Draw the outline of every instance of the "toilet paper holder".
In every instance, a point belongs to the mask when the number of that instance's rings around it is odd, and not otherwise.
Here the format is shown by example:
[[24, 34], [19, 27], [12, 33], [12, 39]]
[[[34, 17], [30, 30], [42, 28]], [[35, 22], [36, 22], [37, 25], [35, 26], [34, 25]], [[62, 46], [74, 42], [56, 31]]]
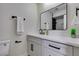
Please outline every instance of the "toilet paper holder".
[[21, 43], [23, 41], [15, 41], [15, 43]]

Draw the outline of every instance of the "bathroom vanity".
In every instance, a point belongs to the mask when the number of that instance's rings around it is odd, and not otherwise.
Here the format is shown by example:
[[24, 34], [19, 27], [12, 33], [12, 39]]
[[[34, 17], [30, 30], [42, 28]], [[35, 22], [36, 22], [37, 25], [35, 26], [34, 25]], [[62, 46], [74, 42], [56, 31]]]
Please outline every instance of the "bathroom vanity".
[[[51, 31], [50, 30], [52, 31], [50, 32], [55, 31], [53, 32], [57, 31], [56, 32], [56, 33], [55, 33], [51, 33], [54, 34], [52, 35], [49, 35], [49, 32], [48, 35], [38, 34], [33, 33], [35, 34], [27, 34], [27, 46], [28, 50], [27, 48], [28, 56], [79, 56], [79, 38], [72, 38], [66, 35], [67, 36], [63, 36], [63, 35], [64, 34], [60, 35], [62, 34], [57, 32], [58, 29], [58, 31], [62, 31], [60, 32], [65, 31], [63, 32], [67, 31], [67, 24], [68, 26], [67, 21], [67, 15], [68, 17], [67, 12], [67, 4], [63, 3], [65, 4], [61, 4], [51, 9], [45, 11], [41, 13], [40, 18], [41, 16], [40, 21], [40, 29], [43, 30], [40, 32], [43, 32], [45, 30]], [[56, 34], [58, 35], [55, 35], [55, 34], [58, 33]], [[58, 34], [59, 34], [60, 34], [59, 36]]]
[[56, 37], [43, 35], [37, 34], [28, 34], [27, 37], [27, 45], [28, 51], [27, 49], [28, 55], [29, 56], [79, 56], [79, 42], [78, 44], [79, 40], [77, 37], [76, 39], [72, 38], [60, 37]]

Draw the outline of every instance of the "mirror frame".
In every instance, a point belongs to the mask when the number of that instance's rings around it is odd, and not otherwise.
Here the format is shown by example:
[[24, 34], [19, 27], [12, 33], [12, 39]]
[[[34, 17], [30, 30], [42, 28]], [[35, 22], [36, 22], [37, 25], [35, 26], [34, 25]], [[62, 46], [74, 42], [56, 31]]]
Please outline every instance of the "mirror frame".
[[[66, 3], [62, 3], [53, 8], [51, 8], [41, 13], [40, 14], [40, 30], [41, 28], [41, 14], [42, 14], [50, 10], [58, 7], [64, 4], [66, 4], [66, 29], [62, 29], [63, 30], [65, 30], [63, 31], [67, 30], [68, 26], [67, 23], [68, 25], [68, 4]], [[49, 29], [47, 30], [51, 30], [53, 29]], [[60, 30], [60, 29], [56, 29], [59, 30]]]

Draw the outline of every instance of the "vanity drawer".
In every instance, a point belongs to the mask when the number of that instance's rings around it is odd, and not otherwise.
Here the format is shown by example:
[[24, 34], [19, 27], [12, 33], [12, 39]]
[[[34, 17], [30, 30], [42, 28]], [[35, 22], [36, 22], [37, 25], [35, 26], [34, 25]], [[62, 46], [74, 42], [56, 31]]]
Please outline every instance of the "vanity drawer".
[[42, 39], [30, 36], [28, 36], [27, 40], [32, 41], [38, 44], [42, 45]]
[[52, 50], [60, 53], [64, 55], [72, 55], [72, 47], [70, 46], [58, 43], [45, 40], [43, 40], [43, 46], [44, 46]]

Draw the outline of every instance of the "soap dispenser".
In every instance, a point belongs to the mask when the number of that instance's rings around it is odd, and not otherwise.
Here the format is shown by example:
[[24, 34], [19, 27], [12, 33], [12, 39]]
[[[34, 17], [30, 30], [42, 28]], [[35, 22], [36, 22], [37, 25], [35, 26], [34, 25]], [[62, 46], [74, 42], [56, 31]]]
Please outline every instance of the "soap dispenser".
[[71, 36], [72, 38], [76, 38], [76, 30], [77, 29], [73, 28], [71, 30]]

